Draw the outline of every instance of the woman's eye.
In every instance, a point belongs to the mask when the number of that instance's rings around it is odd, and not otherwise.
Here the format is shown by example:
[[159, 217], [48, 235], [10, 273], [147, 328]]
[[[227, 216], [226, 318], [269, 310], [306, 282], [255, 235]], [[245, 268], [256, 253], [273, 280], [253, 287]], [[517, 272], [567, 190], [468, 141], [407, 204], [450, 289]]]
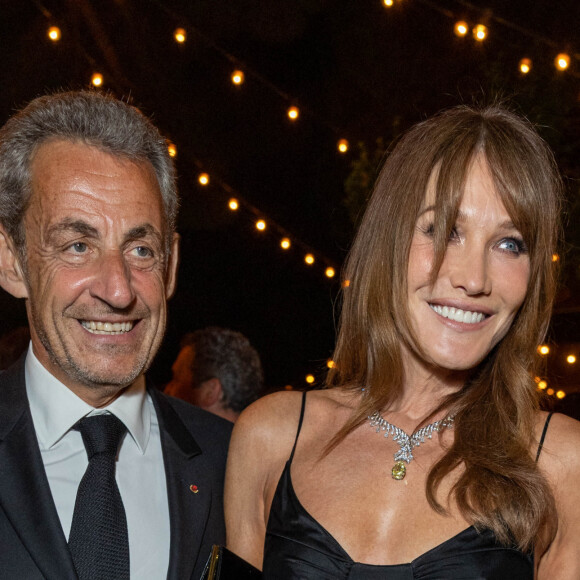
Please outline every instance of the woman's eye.
[[526, 244], [521, 240], [514, 238], [509, 238], [501, 241], [499, 245], [501, 249], [506, 251], [518, 255], [527, 252]]
[[455, 227], [450, 231], [449, 238], [451, 240], [456, 240], [460, 237], [458, 232], [456, 228]]

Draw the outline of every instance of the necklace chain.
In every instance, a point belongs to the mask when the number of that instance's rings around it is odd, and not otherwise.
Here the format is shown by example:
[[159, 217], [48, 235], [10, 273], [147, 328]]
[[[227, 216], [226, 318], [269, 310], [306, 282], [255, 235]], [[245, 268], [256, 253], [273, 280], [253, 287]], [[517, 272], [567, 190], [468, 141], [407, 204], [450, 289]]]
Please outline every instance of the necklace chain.
[[377, 433], [384, 432], [384, 437], [387, 438], [391, 435], [392, 440], [399, 444], [400, 448], [394, 455], [395, 464], [392, 470], [392, 478], [399, 480], [404, 478], [406, 474], [406, 468], [405, 463], [409, 464], [414, 458], [412, 451], [427, 439], [432, 439], [434, 433], [439, 432], [446, 428], [452, 428], [454, 421], [454, 415], [450, 415], [445, 418], [429, 424], [417, 430], [409, 436], [408, 434], [398, 427], [390, 423], [378, 411], [368, 417], [371, 427], [375, 428]]

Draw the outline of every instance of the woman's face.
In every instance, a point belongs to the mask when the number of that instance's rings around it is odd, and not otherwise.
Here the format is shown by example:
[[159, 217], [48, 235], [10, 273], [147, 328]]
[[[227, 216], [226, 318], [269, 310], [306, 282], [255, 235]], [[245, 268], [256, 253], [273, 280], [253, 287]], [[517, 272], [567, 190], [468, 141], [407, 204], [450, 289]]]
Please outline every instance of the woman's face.
[[526, 294], [530, 273], [530, 259], [522, 236], [513, 224], [495, 188], [483, 156], [477, 156], [470, 170], [456, 223], [452, 231], [442, 265], [433, 285], [430, 278], [434, 256], [433, 233], [435, 193], [433, 183], [429, 185], [424, 205], [418, 218], [410, 250], [408, 273], [408, 306], [412, 327], [420, 347], [430, 363], [445, 369], [463, 371], [475, 367], [506, 334]]

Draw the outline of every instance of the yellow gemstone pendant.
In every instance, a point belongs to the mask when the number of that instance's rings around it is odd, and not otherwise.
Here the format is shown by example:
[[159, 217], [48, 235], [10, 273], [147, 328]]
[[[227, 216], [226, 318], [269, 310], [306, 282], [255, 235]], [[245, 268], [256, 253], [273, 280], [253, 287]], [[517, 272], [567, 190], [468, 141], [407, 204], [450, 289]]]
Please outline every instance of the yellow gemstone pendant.
[[401, 480], [405, 477], [406, 473], [406, 469], [405, 462], [403, 461], [400, 461], [396, 462], [392, 469], [392, 475], [393, 479], [397, 480]]

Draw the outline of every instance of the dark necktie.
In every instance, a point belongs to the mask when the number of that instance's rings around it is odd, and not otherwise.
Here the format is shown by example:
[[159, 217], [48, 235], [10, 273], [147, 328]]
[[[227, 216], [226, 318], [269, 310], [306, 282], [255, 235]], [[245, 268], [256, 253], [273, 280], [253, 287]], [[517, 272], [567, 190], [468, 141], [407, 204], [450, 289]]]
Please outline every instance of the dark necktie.
[[125, 511], [115, 478], [115, 463], [120, 439], [126, 431], [125, 425], [112, 414], [103, 414], [84, 418], [75, 425], [75, 429], [80, 430], [90, 462], [78, 488], [68, 545], [80, 580], [113, 580], [129, 579], [129, 548], [127, 526]]

